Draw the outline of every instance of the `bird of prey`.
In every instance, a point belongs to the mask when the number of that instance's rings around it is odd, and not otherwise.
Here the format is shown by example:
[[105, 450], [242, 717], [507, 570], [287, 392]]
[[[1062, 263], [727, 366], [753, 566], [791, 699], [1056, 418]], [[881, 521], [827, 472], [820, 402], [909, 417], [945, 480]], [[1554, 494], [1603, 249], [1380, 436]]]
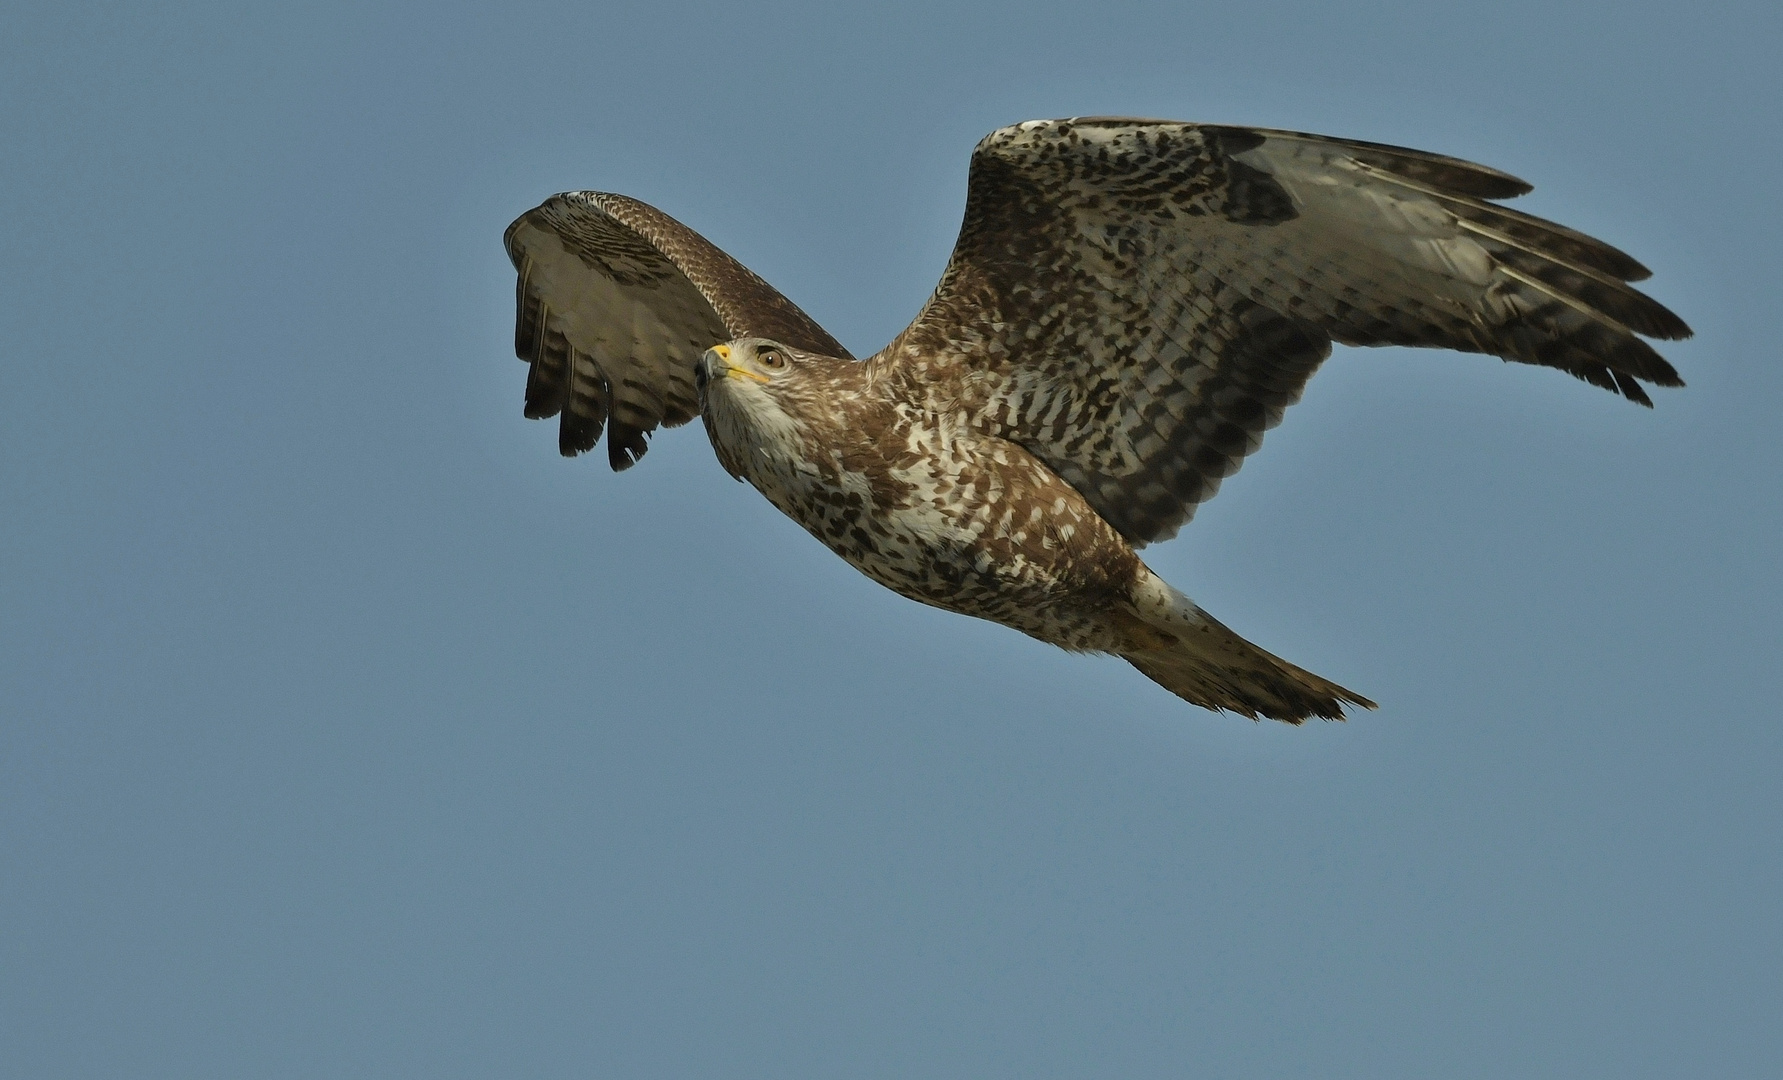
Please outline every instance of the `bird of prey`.
[[524, 415], [559, 418], [559, 451], [568, 456], [594, 448], [605, 426], [614, 471], [636, 463], [652, 430], [701, 417], [719, 462], [869, 578], [921, 603], [994, 621], [1068, 650], [1116, 654], [1178, 697], [1207, 708], [1295, 723], [1374, 703], [1246, 642], [1148, 569], [1137, 549], [1172, 535], [1261, 442], [1337, 343], [1439, 347], [1554, 368], [1649, 407], [1643, 384], [1681, 386], [1677, 372], [1641, 338], [1686, 338], [1683, 320], [1627, 283], [1650, 273], [1625, 253], [1571, 229], [1496, 205], [1530, 186], [1493, 168], [1411, 149], [1276, 130], [1121, 118], [1074, 118], [1020, 123], [991, 133], [973, 151], [963, 227], [941, 281], [916, 320], [880, 351], [861, 362], [777, 290], [685, 225], [634, 198], [595, 192], [560, 193], [516, 220], [504, 236], [518, 279], [517, 355], [530, 363]]

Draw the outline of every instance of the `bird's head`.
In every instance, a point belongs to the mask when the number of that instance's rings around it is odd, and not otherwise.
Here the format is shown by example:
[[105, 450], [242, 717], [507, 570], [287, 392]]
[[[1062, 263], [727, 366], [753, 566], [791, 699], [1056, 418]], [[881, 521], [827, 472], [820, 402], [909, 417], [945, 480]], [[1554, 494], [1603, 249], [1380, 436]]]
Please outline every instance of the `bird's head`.
[[861, 365], [796, 349], [763, 338], [743, 338], [709, 348], [695, 367], [695, 379], [701, 398], [701, 410], [711, 441], [727, 471], [741, 478], [768, 461], [788, 460], [806, 453], [806, 444], [822, 438], [810, 428], [835, 412], [839, 394], [845, 394], [846, 371]]
[[695, 380], [703, 396], [715, 382], [722, 384], [727, 381], [751, 382], [768, 387], [790, 375], [795, 368], [790, 349], [775, 342], [758, 338], [744, 338], [709, 348], [696, 366]]

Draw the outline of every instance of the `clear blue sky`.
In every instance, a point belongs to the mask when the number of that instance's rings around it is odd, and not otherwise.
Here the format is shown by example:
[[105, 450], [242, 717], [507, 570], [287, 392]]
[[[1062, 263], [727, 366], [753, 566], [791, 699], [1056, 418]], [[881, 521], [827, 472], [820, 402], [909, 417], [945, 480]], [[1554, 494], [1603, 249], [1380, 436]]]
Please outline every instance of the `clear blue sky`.
[[[24, 1078], [601, 1077], [1727, 1077], [1783, 1074], [1783, 716], [1783, 362], [1778, 349], [1783, 18], [1774, 3], [921, 4], [51, 5], [9, 11], [0, 57], [0, 1074]], [[553, 191], [591, 187], [637, 195], [682, 218], [776, 283], [859, 354], [901, 329], [935, 283], [958, 225], [969, 149], [985, 131], [1024, 118], [1109, 113], [1270, 125], [1408, 145], [1488, 162], [1538, 186], [1520, 205], [1621, 245], [1656, 270], [1647, 287], [1699, 331], [1665, 350], [1691, 384], [1648, 412], [1554, 372], [1447, 354], [1339, 350], [1266, 446], [1151, 564], [1248, 637], [1383, 704], [1346, 724], [1259, 725], [1186, 707], [1117, 661], [1068, 656], [1000, 628], [916, 606], [870, 584], [718, 468], [698, 427], [663, 433], [635, 471], [557, 458], [551, 425], [523, 421], [503, 227]]]

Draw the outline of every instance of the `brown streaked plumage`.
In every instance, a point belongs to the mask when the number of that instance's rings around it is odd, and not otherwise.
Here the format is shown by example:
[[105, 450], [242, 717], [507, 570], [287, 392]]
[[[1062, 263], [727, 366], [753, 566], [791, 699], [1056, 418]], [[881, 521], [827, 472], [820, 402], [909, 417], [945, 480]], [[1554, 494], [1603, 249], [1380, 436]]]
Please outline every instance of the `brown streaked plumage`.
[[1001, 623], [1070, 650], [1116, 653], [1180, 697], [1206, 707], [1297, 722], [1373, 703], [1246, 643], [1156, 576], [1135, 550], [1174, 533], [1259, 444], [1337, 343], [1429, 345], [1557, 368], [1648, 406], [1642, 383], [1682, 385], [1675, 371], [1640, 337], [1683, 338], [1690, 331], [1672, 312], [1625, 284], [1648, 271], [1607, 244], [1489, 202], [1527, 192], [1524, 182], [1482, 166], [1412, 150], [1277, 131], [1124, 119], [1035, 121], [992, 132], [974, 152], [962, 235], [935, 294], [908, 329], [866, 362], [857, 362], [794, 304], [685, 226], [634, 199], [595, 193], [560, 194], [513, 223], [505, 242], [519, 274], [516, 350], [528, 362], [527, 416], [559, 415], [562, 453], [591, 450], [606, 423], [613, 468], [635, 463], [651, 430], [702, 415], [720, 462], [866, 575], [911, 599]]

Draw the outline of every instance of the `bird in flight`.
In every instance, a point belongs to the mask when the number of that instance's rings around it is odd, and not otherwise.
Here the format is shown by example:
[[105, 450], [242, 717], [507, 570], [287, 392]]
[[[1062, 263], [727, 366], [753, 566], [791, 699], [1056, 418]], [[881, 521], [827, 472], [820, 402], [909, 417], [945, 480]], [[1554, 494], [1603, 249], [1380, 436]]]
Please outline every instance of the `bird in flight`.
[[1113, 653], [1194, 705], [1297, 723], [1374, 703], [1248, 643], [1146, 567], [1137, 550], [1175, 533], [1280, 420], [1336, 343], [1441, 347], [1558, 369], [1647, 407], [1645, 384], [1682, 386], [1678, 373], [1643, 340], [1689, 337], [1681, 318], [1626, 283], [1650, 276], [1641, 264], [1600, 240], [1496, 204], [1530, 190], [1522, 180], [1474, 163], [1404, 148], [1275, 130], [1122, 118], [1075, 118], [1022, 123], [990, 133], [973, 151], [963, 227], [941, 281], [914, 323], [862, 362], [787, 298], [684, 224], [631, 197], [595, 192], [560, 193], [512, 223], [504, 241], [518, 275], [517, 355], [529, 363], [524, 415], [559, 418], [559, 450], [567, 456], [594, 449], [604, 429], [614, 471], [637, 462], [653, 429], [701, 418], [720, 464], [875, 582], [925, 604], [999, 623], [1071, 651]]

